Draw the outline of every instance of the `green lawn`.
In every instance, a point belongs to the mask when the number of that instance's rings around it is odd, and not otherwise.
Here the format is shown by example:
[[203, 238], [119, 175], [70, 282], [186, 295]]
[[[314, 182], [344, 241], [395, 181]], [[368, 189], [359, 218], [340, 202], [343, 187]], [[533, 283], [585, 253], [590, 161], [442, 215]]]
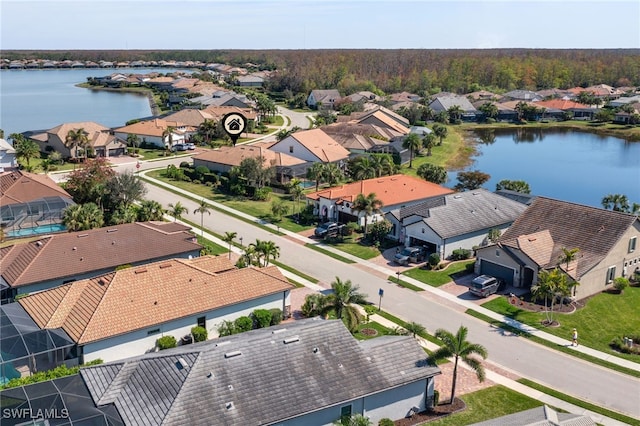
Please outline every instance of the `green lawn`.
[[317, 245], [308, 243], [304, 245], [306, 247], [321, 253], [325, 255], [348, 264], [352, 264], [357, 262], [352, 261], [352, 260], [334, 253], [323, 248]]
[[[357, 331], [354, 335], [355, 338], [359, 340], [366, 340], [385, 335], [389, 334], [390, 330], [376, 322], [372, 321], [365, 324], [360, 324]], [[362, 329], [371, 329], [376, 330], [378, 334], [374, 335], [370, 335], [361, 333]]]
[[442, 419], [426, 423], [423, 425], [436, 426], [453, 426], [466, 425], [489, 420], [506, 415], [534, 408], [542, 405], [541, 402], [500, 385], [496, 385], [485, 389], [464, 395], [460, 397], [466, 404], [466, 409]]
[[466, 265], [471, 264], [475, 261], [469, 260], [467, 261], [463, 261], [452, 263], [445, 269], [436, 271], [423, 269], [419, 267], [407, 271], [402, 274], [432, 286], [437, 287], [452, 281], [452, 276], [457, 273], [464, 272], [466, 268]]
[[360, 236], [355, 234], [354, 235], [346, 237], [341, 241], [338, 240], [334, 241], [326, 241], [326, 244], [362, 259], [367, 260], [376, 257], [380, 255], [380, 251], [374, 247], [361, 244], [359, 241]]
[[396, 276], [389, 276], [388, 279], [391, 282], [396, 284], [400, 286], [417, 292], [420, 291], [424, 291], [424, 289], [409, 283], [405, 281], [401, 280], [398, 281], [398, 277]]
[[608, 346], [613, 337], [637, 334], [640, 329], [640, 316], [637, 309], [640, 305], [640, 287], [629, 287], [620, 295], [604, 293], [599, 294], [589, 299], [585, 307], [571, 314], [555, 314], [557, 319], [560, 323], [560, 327], [543, 327], [540, 323], [545, 317], [545, 313], [530, 312], [522, 310], [515, 306], [510, 304], [505, 297], [498, 298], [481, 305], [484, 307], [555, 335], [566, 339], [570, 339], [572, 327], [578, 328], [580, 344], [636, 362], [640, 362], [640, 356], [614, 352]]
[[197, 240], [199, 244], [200, 244], [204, 247], [208, 254], [215, 255], [228, 254], [228, 248], [219, 245], [207, 239], [197, 235]]

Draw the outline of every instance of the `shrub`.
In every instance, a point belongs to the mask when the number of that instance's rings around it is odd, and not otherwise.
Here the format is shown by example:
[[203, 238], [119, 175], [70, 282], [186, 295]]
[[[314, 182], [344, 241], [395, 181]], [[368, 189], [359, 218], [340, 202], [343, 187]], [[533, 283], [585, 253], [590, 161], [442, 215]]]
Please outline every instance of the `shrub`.
[[270, 197], [271, 192], [272, 192], [271, 188], [265, 187], [261, 187], [263, 188], [256, 189], [254, 194], [253, 199], [257, 201], [268, 201]]
[[467, 259], [471, 257], [471, 250], [460, 248], [461, 249], [456, 249], [452, 251], [451, 259], [455, 261], [458, 260], [463, 260]]
[[204, 327], [196, 326], [191, 329], [191, 333], [193, 337], [194, 342], [199, 342], [206, 341], [208, 337], [208, 333], [206, 329]]
[[102, 364], [102, 359], [97, 359], [78, 366], [70, 367], [70, 368], [63, 364], [53, 369], [45, 371], [40, 371], [29, 376], [11, 379], [5, 385], [0, 385], [0, 389], [7, 389], [55, 379], [62, 377], [73, 375], [78, 373], [79, 369], [82, 367]]
[[205, 166], [200, 165], [195, 168], [195, 173], [198, 177], [198, 179], [202, 179], [204, 176], [210, 172], [210, 170]]
[[394, 426], [394, 421], [388, 418], [383, 418], [378, 422], [378, 426]]
[[176, 338], [170, 335], [168, 335], [157, 339], [156, 344], [159, 349], [159, 350], [163, 350], [176, 347], [177, 343]]
[[179, 168], [190, 168], [191, 166], [189, 162], [183, 161], [182, 161], [179, 166]]
[[192, 181], [192, 183], [197, 184], [201, 184], [201, 181], [197, 179], [196, 179]]
[[237, 328], [234, 322], [226, 320], [225, 320], [219, 325], [217, 330], [218, 330], [219, 337], [223, 337], [235, 334], [239, 333], [238, 332]]
[[437, 253], [432, 253], [429, 257], [428, 261], [429, 265], [433, 268], [440, 263], [440, 255]]
[[251, 330], [253, 327], [253, 321], [247, 316], [241, 316], [234, 321], [234, 324], [237, 330], [237, 332], [243, 332]]
[[474, 267], [475, 267], [474, 263], [470, 263], [465, 266], [465, 271], [469, 273], [474, 272]]
[[640, 336], [634, 336], [632, 335], [628, 337], [624, 336], [633, 342], [633, 346], [628, 346], [625, 342], [623, 337], [615, 337], [609, 344], [611, 348], [620, 352], [628, 354], [633, 354], [640, 355], [640, 346], [638, 346], [640, 343]]
[[277, 308], [271, 308], [270, 311], [272, 316], [270, 325], [277, 325], [282, 321], [283, 317], [283, 313], [281, 309]]
[[625, 290], [629, 285], [629, 281], [627, 278], [623, 277], [619, 277], [614, 279], [613, 287], [617, 290], [621, 292]]
[[253, 321], [254, 319], [255, 328], [261, 328], [270, 327], [272, 319], [272, 315], [271, 311], [264, 309], [257, 309], [252, 312]]
[[346, 235], [351, 235], [355, 232], [359, 231], [361, 227], [360, 226], [357, 222], [348, 222], [345, 227], [346, 231]]
[[434, 406], [437, 406], [439, 403], [439, 392], [438, 390], [434, 390], [433, 400], [434, 402]]

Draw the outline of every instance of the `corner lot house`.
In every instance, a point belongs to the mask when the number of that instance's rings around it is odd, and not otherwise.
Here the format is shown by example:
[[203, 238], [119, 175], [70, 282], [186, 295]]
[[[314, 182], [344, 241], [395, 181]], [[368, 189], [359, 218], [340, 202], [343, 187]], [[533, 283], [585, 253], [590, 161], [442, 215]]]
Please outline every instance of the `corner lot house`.
[[112, 272], [119, 266], [140, 264], [177, 257], [198, 257], [202, 246], [196, 242], [196, 237], [188, 231], [189, 227], [175, 223], [155, 222], [144, 222], [119, 225], [78, 232], [50, 235], [34, 241], [7, 246], [0, 249], [0, 284], [3, 304], [12, 300], [16, 295], [46, 290], [66, 283]]
[[438, 253], [442, 259], [447, 258], [457, 249], [465, 249], [472, 250], [474, 246], [486, 245], [489, 231], [494, 228], [503, 233], [528, 206], [483, 189], [478, 189], [473, 191], [469, 191], [434, 197], [422, 203], [391, 211], [384, 216], [394, 225], [395, 232], [393, 237], [408, 246], [427, 246], [430, 253]]
[[68, 206], [74, 204], [71, 196], [48, 176], [20, 171], [0, 173], [0, 225], [3, 229], [5, 238], [11, 238], [66, 230], [61, 223], [62, 211]]
[[[79, 122], [75, 123], [65, 123], [55, 127], [43, 133], [29, 135], [28, 137], [38, 143], [41, 152], [57, 151], [65, 158], [82, 158], [86, 157], [85, 150], [89, 148], [93, 149], [95, 155], [102, 157], [110, 157], [126, 154], [126, 136], [123, 138], [111, 133], [111, 129], [94, 122]], [[78, 132], [84, 130], [88, 143], [86, 147], [74, 146], [71, 142], [67, 141], [67, 137], [70, 131]]]
[[275, 267], [237, 269], [226, 256], [206, 257], [191, 259], [173, 259], [120, 270], [93, 278], [74, 282], [22, 298], [18, 301], [41, 329], [62, 328], [77, 344], [81, 364], [98, 358], [107, 361], [116, 360], [153, 351], [159, 337], [171, 335], [177, 340], [190, 335], [191, 327], [198, 326], [207, 328], [209, 336], [217, 337], [217, 327], [225, 320], [234, 320], [257, 309], [278, 308], [288, 315], [290, 311], [290, 291], [293, 287]]
[[[382, 418], [401, 419], [414, 409], [423, 410], [432, 403], [434, 378], [440, 371], [426, 362], [425, 354], [415, 340], [407, 336], [386, 336], [358, 343], [339, 320], [328, 321], [316, 318], [248, 332], [224, 338], [163, 351], [125, 360], [82, 369], [78, 376], [48, 382], [2, 391], [1, 395], [10, 408], [24, 405], [28, 395], [58, 395], [71, 387], [64, 379], [78, 383], [77, 394], [89, 394], [91, 398], [74, 398], [69, 415], [78, 419], [80, 411], [102, 419], [109, 412], [112, 419], [128, 425], [144, 423], [156, 425], [242, 425], [253, 424], [290, 426], [305, 425], [331, 425], [343, 415], [363, 414], [376, 424]], [[47, 401], [63, 401], [52, 396]], [[36, 400], [28, 405], [39, 407]]]
[[[364, 216], [352, 209], [353, 203], [359, 194], [367, 195], [375, 192], [376, 198], [383, 202], [382, 214], [375, 214], [368, 218], [367, 222], [372, 223], [383, 217], [386, 212], [416, 204], [432, 197], [452, 193], [452, 190], [424, 180], [406, 175], [396, 175], [364, 180], [334, 187], [311, 193], [307, 195], [307, 203], [314, 204], [314, 212], [324, 220], [331, 220], [343, 222], [357, 221], [360, 225], [364, 225]], [[392, 234], [398, 231], [393, 229]]]
[[[581, 283], [574, 288], [576, 298], [581, 299], [610, 288], [615, 278], [622, 276], [629, 277], [640, 265], [640, 247], [637, 240], [640, 235], [640, 220], [634, 215], [541, 197], [537, 197], [527, 209], [499, 239], [497, 244], [478, 249], [475, 268], [477, 273], [500, 277], [516, 287], [529, 288], [536, 283], [539, 271], [558, 267], [573, 280]], [[575, 259], [567, 265], [559, 260], [564, 249], [579, 249]]]

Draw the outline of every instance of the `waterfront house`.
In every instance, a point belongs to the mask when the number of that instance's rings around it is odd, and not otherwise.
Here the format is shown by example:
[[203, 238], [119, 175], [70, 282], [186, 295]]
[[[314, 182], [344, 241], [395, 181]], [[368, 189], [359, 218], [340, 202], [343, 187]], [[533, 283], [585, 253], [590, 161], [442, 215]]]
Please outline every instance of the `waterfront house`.
[[281, 152], [308, 162], [337, 163], [342, 169], [349, 157], [349, 151], [343, 147], [321, 129], [311, 129], [298, 131], [271, 145], [269, 149], [276, 152]]
[[139, 121], [135, 123], [121, 127], [115, 128], [113, 130], [116, 136], [122, 140], [126, 140], [129, 134], [137, 135], [143, 143], [153, 145], [159, 148], [171, 148], [172, 146], [186, 142], [189, 130], [192, 130], [184, 123], [157, 118], [150, 120]]

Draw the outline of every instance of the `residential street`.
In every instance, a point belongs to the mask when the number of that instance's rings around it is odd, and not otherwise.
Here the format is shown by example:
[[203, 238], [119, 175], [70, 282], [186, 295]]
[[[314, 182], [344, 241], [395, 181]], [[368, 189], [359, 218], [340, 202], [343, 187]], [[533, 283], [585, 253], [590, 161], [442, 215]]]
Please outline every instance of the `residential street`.
[[[234, 230], [246, 245], [258, 239], [275, 241], [280, 248], [280, 261], [302, 272], [317, 278], [326, 286], [337, 276], [359, 285], [362, 291], [368, 295], [370, 301], [378, 302], [378, 289], [384, 288], [383, 309], [408, 321], [415, 321], [424, 325], [432, 334], [438, 327], [454, 331], [461, 325], [469, 327], [469, 339], [473, 342], [482, 344], [488, 348], [490, 361], [512, 370], [519, 376], [529, 378], [559, 391], [635, 417], [640, 419], [640, 380], [617, 373], [543, 347], [521, 338], [510, 336], [464, 313], [464, 308], [426, 292], [417, 293], [397, 286], [387, 280], [385, 275], [361, 265], [344, 263], [318, 253], [287, 237], [281, 237], [257, 227], [251, 226], [237, 219], [214, 211], [211, 215], [204, 215], [204, 227], [220, 234]], [[152, 185], [147, 185], [149, 189], [147, 197], [158, 201], [165, 206], [180, 201], [192, 212], [198, 205], [194, 202]], [[200, 224], [200, 216], [191, 213], [184, 218]], [[154, 166], [163, 166], [160, 162]]]

